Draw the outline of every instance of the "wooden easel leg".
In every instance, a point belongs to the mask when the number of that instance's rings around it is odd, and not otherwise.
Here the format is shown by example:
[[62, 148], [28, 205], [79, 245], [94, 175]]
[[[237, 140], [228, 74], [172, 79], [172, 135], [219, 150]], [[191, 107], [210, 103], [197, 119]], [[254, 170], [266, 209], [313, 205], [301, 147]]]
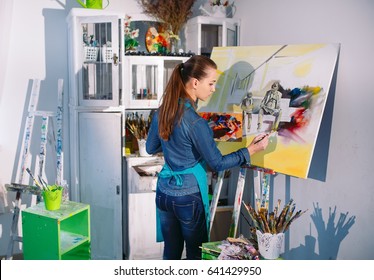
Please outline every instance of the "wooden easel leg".
[[215, 186], [213, 195], [212, 200], [210, 206], [210, 228], [209, 237], [211, 232], [215, 215], [219, 199], [222, 187], [224, 175], [225, 171], [220, 171], [218, 174], [218, 176], [217, 181]]
[[6, 258], [7, 260], [11, 260], [13, 256], [14, 241], [15, 242], [21, 242], [22, 238], [21, 237], [17, 235], [17, 229], [20, 212], [21, 198], [21, 191], [17, 191], [16, 194], [15, 204], [11, 228], [11, 232], [10, 239], [8, 246]]
[[246, 173], [247, 169], [246, 167], [241, 167], [239, 173], [239, 174], [236, 193], [235, 197], [234, 206], [231, 224], [229, 231], [229, 235], [227, 236], [235, 238], [237, 234], [237, 231], [240, 214], [241, 207], [243, 194], [244, 190]]

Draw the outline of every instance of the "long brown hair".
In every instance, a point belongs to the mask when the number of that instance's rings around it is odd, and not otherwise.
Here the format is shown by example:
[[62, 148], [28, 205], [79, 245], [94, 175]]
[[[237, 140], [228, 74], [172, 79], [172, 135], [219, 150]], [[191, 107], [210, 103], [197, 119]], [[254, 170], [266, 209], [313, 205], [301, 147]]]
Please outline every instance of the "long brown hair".
[[[187, 92], [185, 85], [192, 78], [199, 80], [205, 78], [207, 74], [206, 70], [210, 68], [217, 69], [216, 63], [208, 57], [200, 55], [194, 55], [184, 63], [178, 64], [174, 69], [171, 75], [164, 92], [159, 110], [158, 128], [160, 137], [166, 141], [169, 139], [174, 127], [175, 119], [179, 123], [184, 110], [184, 100], [187, 98], [191, 100], [191, 104], [194, 104], [194, 102]], [[182, 102], [178, 101], [182, 99]]]

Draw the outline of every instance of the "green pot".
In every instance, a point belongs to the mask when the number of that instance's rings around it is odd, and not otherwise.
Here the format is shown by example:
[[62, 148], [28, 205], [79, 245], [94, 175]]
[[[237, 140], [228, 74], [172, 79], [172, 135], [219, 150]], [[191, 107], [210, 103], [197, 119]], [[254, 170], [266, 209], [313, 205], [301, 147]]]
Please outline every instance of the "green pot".
[[62, 195], [63, 189], [61, 186], [53, 185], [49, 186], [48, 185], [48, 190], [46, 190], [42, 191], [43, 201], [44, 199], [45, 208], [48, 210], [56, 210], [60, 209], [62, 199]]

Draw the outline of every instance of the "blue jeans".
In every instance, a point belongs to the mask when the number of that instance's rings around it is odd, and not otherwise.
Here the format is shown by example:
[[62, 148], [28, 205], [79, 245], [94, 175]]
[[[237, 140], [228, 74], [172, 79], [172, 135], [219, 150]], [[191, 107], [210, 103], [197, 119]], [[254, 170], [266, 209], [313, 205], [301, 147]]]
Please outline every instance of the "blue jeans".
[[158, 190], [156, 191], [156, 205], [159, 211], [159, 215], [164, 242], [164, 247], [163, 260], [176, 260], [181, 258], [184, 247], [184, 241], [186, 245], [186, 255], [187, 259], [192, 260], [201, 259], [201, 249], [199, 248], [203, 243], [208, 241], [207, 229], [206, 226], [204, 209], [200, 193], [196, 193], [188, 195], [178, 196], [173, 196], [167, 195]]

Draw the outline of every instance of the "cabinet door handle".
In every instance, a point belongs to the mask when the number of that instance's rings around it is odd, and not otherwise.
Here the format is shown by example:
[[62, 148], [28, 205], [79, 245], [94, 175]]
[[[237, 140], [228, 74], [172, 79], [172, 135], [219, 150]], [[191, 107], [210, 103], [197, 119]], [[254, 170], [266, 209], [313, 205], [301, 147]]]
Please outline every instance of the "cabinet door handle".
[[120, 187], [118, 184], [116, 187], [116, 194], [119, 195], [120, 193]]
[[116, 53], [113, 54], [113, 59], [114, 65], [116, 65], [117, 67], [118, 63], [118, 55], [117, 57]]

